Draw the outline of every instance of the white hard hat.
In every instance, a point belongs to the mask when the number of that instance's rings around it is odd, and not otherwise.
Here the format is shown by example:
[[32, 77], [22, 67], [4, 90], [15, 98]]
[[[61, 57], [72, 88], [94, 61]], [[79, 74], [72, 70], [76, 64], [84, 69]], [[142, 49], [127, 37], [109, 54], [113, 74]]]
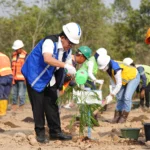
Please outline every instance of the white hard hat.
[[123, 63], [125, 63], [126, 65], [130, 65], [134, 62], [133, 61], [131, 58], [127, 57], [128, 58], [124, 58]]
[[76, 23], [73, 22], [69, 23], [65, 25], [63, 25], [63, 30], [65, 34], [69, 40], [70, 41], [75, 44], [79, 44], [79, 42], [82, 32], [80, 26]]
[[103, 54], [107, 55], [107, 50], [104, 48], [100, 48], [95, 52], [99, 54], [99, 55]]
[[24, 47], [24, 45], [22, 41], [21, 40], [18, 40], [14, 41], [12, 48], [12, 49], [17, 50], [23, 47]]
[[97, 58], [97, 61], [99, 69], [103, 70], [109, 63], [110, 61], [110, 56], [105, 54], [101, 54], [103, 55], [99, 55]]

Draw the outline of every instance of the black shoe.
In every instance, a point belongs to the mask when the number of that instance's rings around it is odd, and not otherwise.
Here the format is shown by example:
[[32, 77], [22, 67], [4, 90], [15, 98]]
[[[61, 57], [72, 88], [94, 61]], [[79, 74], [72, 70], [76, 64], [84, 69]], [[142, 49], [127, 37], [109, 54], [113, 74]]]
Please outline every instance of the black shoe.
[[66, 135], [62, 133], [52, 133], [54, 134], [50, 134], [50, 139], [53, 140], [71, 140], [72, 138], [72, 136]]
[[44, 137], [46, 136], [36, 136], [36, 140], [41, 143], [48, 143], [50, 141], [46, 138]]

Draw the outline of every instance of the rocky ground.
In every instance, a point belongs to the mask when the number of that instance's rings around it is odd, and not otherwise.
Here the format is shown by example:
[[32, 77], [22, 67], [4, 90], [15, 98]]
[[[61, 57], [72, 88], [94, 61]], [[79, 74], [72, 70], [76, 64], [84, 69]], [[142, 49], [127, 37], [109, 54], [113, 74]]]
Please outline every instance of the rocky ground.
[[[10, 110], [8, 110], [7, 115], [1, 118], [0, 119], [0, 150], [54, 150], [52, 149], [59, 150], [90, 150], [88, 149], [97, 150], [143, 150], [150, 149], [150, 143], [145, 141], [145, 136], [143, 122], [150, 122], [150, 110], [142, 110], [141, 108], [133, 109], [130, 114], [126, 123], [120, 124], [112, 124], [108, 122], [113, 118], [114, 112], [115, 104], [109, 104], [107, 111], [103, 112], [104, 113], [99, 113], [99, 126], [94, 127], [91, 134], [91, 139], [86, 138], [87, 134], [87, 127], [85, 130], [85, 137], [79, 137], [79, 128], [76, 122], [70, 129], [70, 120], [74, 114], [79, 113], [75, 106], [73, 109], [69, 109], [61, 108], [61, 118], [62, 130], [68, 134], [72, 134], [73, 138], [71, 141], [58, 141], [60, 140], [52, 141], [50, 140], [48, 144], [43, 144], [37, 143], [35, 139], [34, 126], [31, 108], [30, 104], [26, 104], [25, 108], [22, 112], [18, 110], [15, 114]], [[122, 138], [120, 128], [141, 128], [138, 140], [128, 139]], [[46, 127], [46, 132], [48, 136], [48, 130]]]

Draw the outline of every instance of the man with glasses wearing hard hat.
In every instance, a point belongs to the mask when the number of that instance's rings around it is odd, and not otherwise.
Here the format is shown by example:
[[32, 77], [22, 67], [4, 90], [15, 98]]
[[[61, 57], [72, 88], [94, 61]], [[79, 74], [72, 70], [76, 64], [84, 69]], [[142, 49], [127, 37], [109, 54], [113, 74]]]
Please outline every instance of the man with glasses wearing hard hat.
[[[55, 35], [51, 35], [41, 40], [35, 47], [31, 52], [27, 58], [25, 63], [22, 69], [22, 72], [26, 79], [27, 83], [27, 88], [32, 108], [35, 124], [36, 138], [38, 142], [44, 143], [48, 141], [45, 136], [45, 115], [46, 117], [49, 129], [50, 139], [55, 140], [59, 139], [60, 140], [71, 140], [73, 137], [66, 135], [62, 133], [58, 106], [56, 101], [58, 96], [57, 95], [57, 90], [61, 81], [61, 79], [58, 83], [57, 79], [59, 68], [64, 68], [70, 75], [75, 75], [76, 69], [72, 65], [71, 52], [71, 48], [75, 45], [79, 44], [80, 39], [81, 35], [81, 27], [76, 23], [72, 22], [62, 26], [62, 33]], [[59, 75], [62, 76], [62, 74]]]

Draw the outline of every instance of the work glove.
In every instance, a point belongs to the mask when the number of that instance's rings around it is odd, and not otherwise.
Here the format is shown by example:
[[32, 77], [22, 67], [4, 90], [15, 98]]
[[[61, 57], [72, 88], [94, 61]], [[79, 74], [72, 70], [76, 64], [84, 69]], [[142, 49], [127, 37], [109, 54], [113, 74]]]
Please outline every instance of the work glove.
[[106, 104], [106, 99], [105, 101], [104, 99], [100, 101], [100, 104], [103, 108]]
[[109, 95], [106, 97], [106, 104], [110, 103], [113, 99], [113, 96]]
[[71, 66], [73, 65], [65, 64], [64, 68], [66, 69], [68, 74], [75, 75], [76, 71], [75, 67]]
[[104, 83], [104, 80], [97, 80], [96, 78], [95, 83], [102, 84]]

